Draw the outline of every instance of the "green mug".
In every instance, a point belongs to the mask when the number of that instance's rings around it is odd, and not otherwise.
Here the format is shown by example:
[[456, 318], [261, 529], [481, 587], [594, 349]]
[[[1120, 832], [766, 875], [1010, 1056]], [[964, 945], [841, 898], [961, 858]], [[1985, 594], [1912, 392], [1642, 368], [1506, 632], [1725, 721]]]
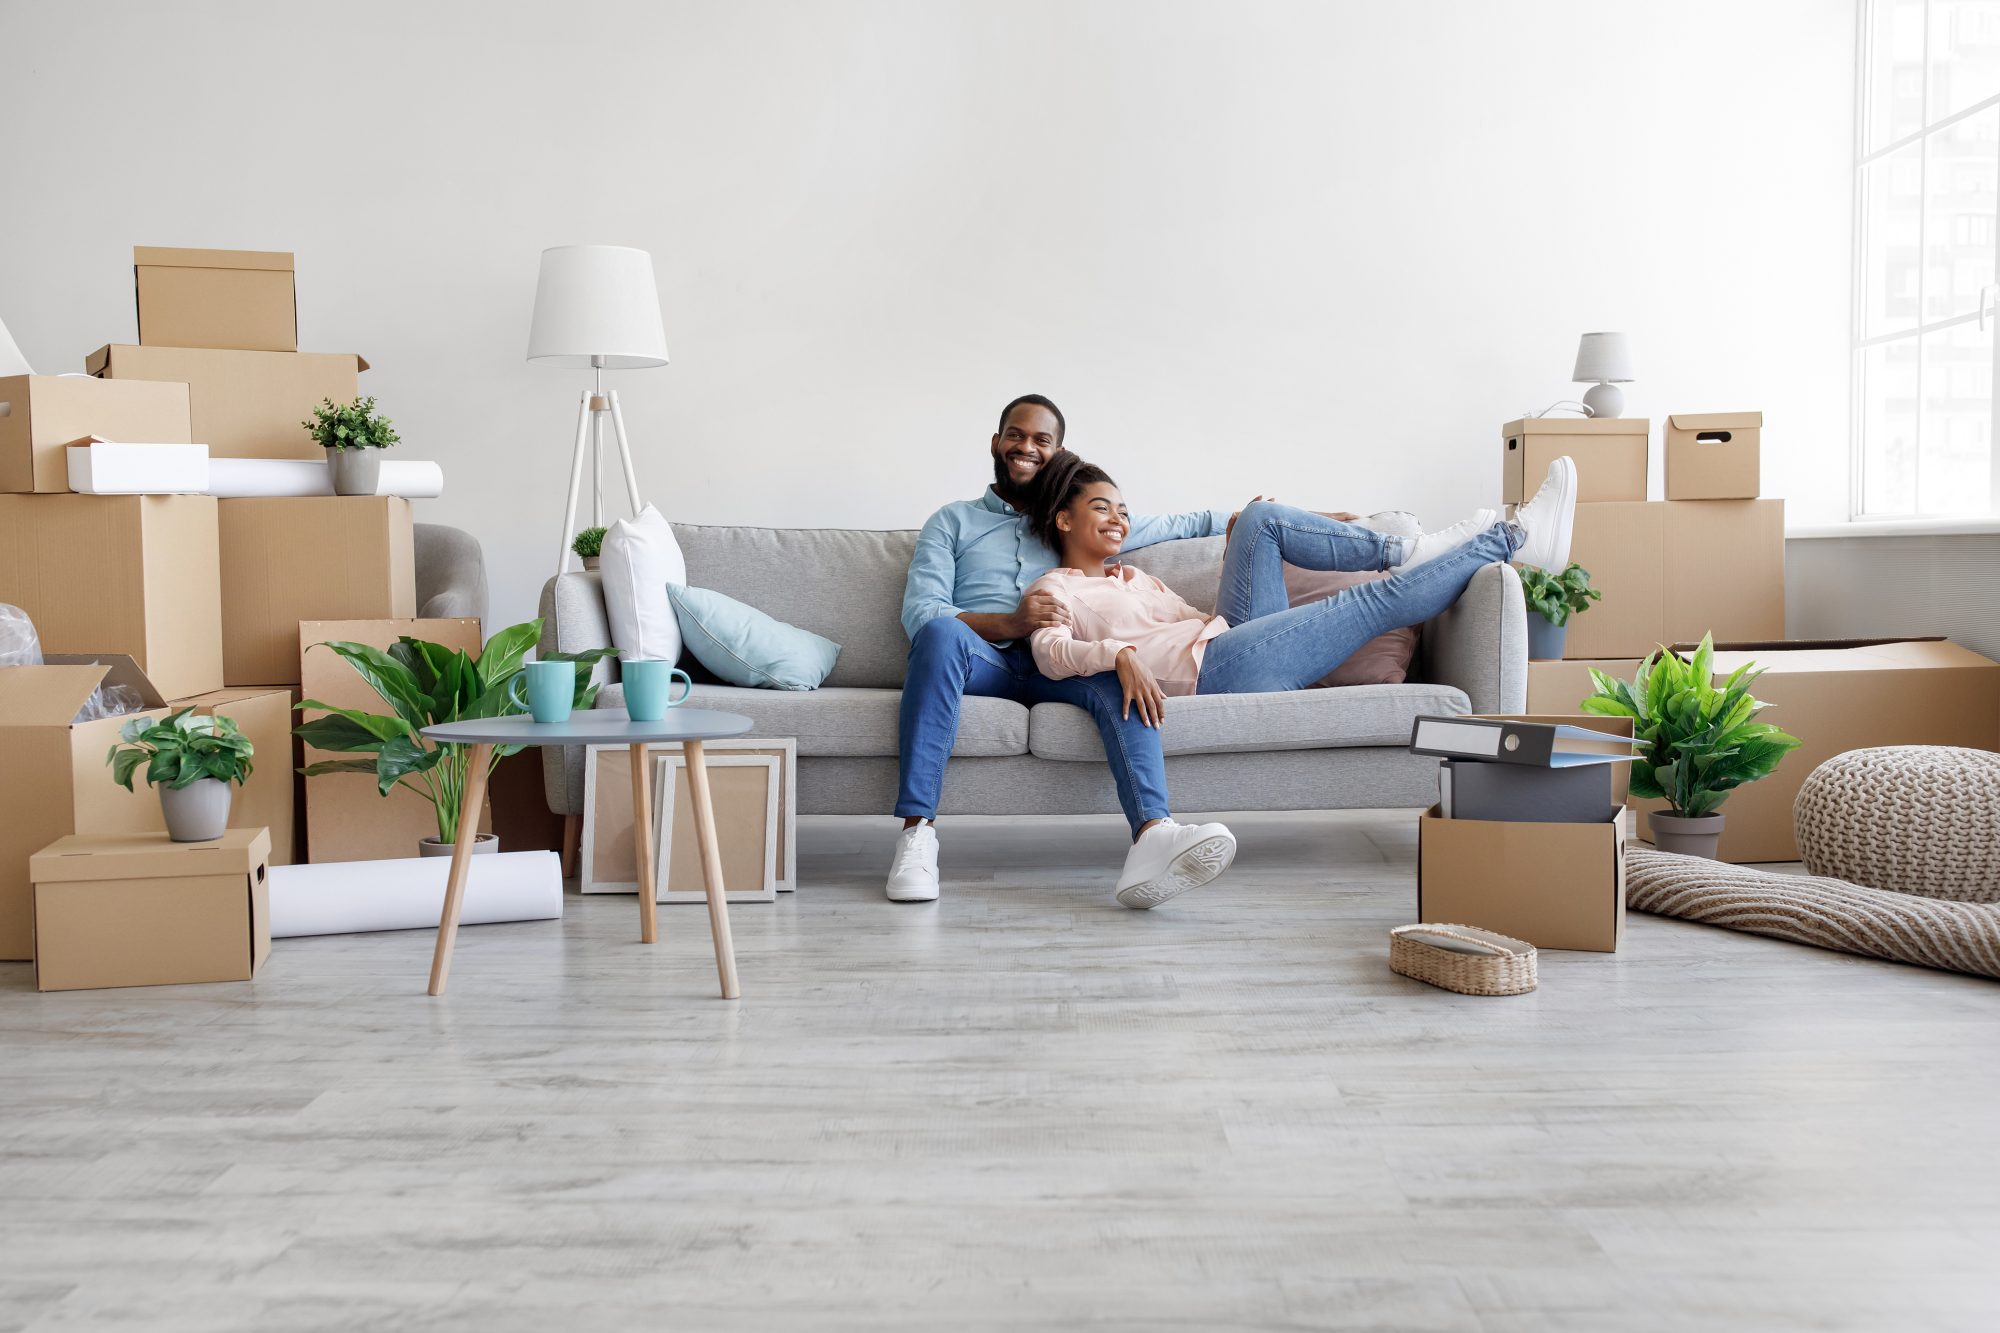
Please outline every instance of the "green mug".
[[[516, 707], [526, 707], [536, 723], [559, 723], [567, 721], [571, 716], [576, 686], [577, 664], [569, 661], [538, 661], [524, 664], [520, 673], [509, 686], [509, 698]], [[525, 688], [525, 698], [520, 694]]]

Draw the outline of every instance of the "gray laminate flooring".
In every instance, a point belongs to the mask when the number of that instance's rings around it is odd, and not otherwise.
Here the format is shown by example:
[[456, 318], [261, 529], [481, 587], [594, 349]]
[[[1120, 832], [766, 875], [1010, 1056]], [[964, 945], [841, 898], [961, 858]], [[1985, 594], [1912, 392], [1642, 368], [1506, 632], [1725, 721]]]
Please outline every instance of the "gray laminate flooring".
[[2000, 985], [1635, 915], [1621, 955], [1544, 954], [1540, 992], [1515, 999], [1457, 998], [1388, 973], [1384, 932], [1413, 914], [1411, 816], [1374, 813], [1239, 818], [1246, 851], [1227, 880], [1148, 915], [1109, 903], [1123, 834], [1107, 821], [961, 821], [944, 828], [947, 893], [937, 906], [890, 906], [878, 894], [889, 824], [806, 820], [804, 886], [796, 897], [734, 909], [744, 1000], [719, 1002], [700, 908], [663, 908], [664, 943], [641, 948], [631, 898], [571, 898], [563, 922], [466, 928], [446, 998], [423, 995], [432, 940], [422, 932], [281, 942], [254, 984], [37, 996], [23, 965], [0, 971], [0, 1329], [288, 1330], [853, 1329], [1927, 1330], [2000, 1328]]

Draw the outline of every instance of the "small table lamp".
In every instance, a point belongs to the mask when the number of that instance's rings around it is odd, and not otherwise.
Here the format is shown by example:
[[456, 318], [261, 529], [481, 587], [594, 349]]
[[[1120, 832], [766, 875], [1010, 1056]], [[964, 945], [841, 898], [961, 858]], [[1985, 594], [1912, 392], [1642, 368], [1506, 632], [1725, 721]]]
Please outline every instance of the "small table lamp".
[[1573, 374], [1573, 382], [1594, 384], [1584, 397], [1583, 404], [1593, 418], [1618, 418], [1624, 409], [1624, 393], [1615, 385], [1633, 381], [1631, 346], [1629, 336], [1621, 332], [1590, 332], [1582, 334]]
[[574, 532], [586, 441], [589, 437], [593, 486], [592, 527], [603, 524], [601, 464], [604, 415], [611, 418], [632, 509], [636, 515], [642, 506], [616, 391], [607, 394], [602, 383], [604, 369], [649, 368], [669, 363], [653, 266], [647, 251], [621, 246], [574, 245], [549, 248], [542, 253], [527, 359], [561, 367], [594, 369], [595, 386], [582, 392], [570, 473], [568, 504], [559, 545], [558, 574], [567, 568]]

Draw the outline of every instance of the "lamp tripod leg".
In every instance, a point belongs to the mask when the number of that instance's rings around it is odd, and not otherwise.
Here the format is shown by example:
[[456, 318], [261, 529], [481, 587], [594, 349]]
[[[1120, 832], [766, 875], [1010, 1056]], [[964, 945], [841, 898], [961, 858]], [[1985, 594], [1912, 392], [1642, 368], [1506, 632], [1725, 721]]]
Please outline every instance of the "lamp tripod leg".
[[590, 408], [591, 393], [586, 389], [581, 398], [570, 472], [567, 507], [559, 540], [559, 555], [556, 573], [559, 577], [566, 570], [571, 544], [575, 535], [575, 523], [584, 463], [585, 444], [591, 415]]
[[609, 406], [632, 513], [636, 516], [641, 511], [642, 506], [629, 444], [616, 389], [609, 393]]

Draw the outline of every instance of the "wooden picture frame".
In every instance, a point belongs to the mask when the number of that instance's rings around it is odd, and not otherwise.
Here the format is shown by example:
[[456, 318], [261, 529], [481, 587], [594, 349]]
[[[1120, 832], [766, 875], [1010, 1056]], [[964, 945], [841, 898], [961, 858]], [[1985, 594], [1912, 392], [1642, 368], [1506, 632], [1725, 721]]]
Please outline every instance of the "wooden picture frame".
[[[709, 754], [705, 759], [723, 871], [725, 900], [731, 903], [776, 901], [775, 872], [777, 857], [779, 758], [769, 755]], [[655, 757], [654, 816], [656, 834], [655, 901], [662, 904], [707, 902], [684, 754], [676, 752]]]
[[[637, 893], [637, 870], [633, 851], [629, 747], [615, 745], [586, 746], [584, 807], [578, 854], [578, 885], [582, 893]], [[711, 761], [726, 754], [769, 755], [782, 760], [778, 783], [776, 892], [792, 892], [796, 886], [796, 794], [797, 744], [794, 738], [745, 738], [706, 741], [703, 749]], [[680, 754], [679, 743], [663, 743], [647, 746], [650, 755]]]

